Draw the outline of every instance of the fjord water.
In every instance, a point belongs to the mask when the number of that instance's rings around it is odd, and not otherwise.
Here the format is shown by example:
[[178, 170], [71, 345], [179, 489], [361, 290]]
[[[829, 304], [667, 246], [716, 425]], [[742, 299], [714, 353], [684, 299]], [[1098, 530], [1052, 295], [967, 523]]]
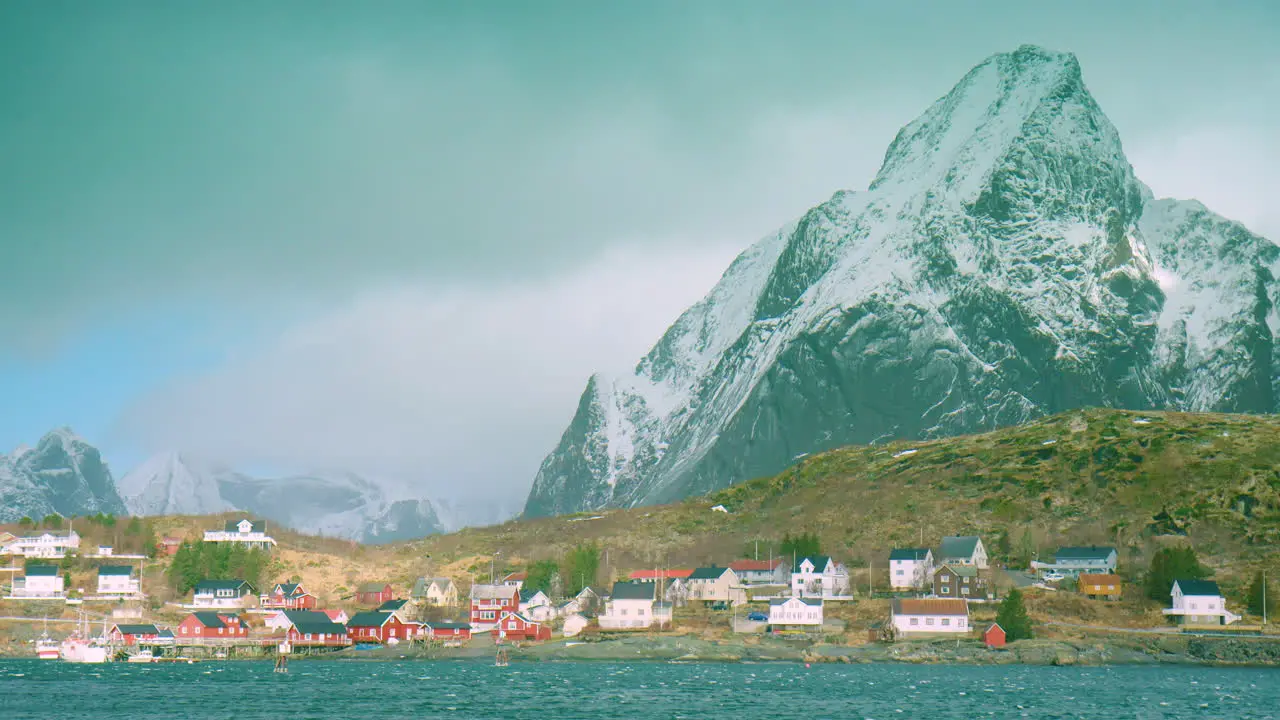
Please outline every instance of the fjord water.
[[24, 660], [0, 662], [0, 718], [11, 720], [90, 717], [99, 720], [184, 717], [253, 719], [260, 718], [483, 718], [555, 720], [566, 718], [877, 718], [965, 718], [988, 717], [1063, 718], [1280, 718], [1280, 675], [1275, 670], [1184, 667], [989, 667], [890, 665], [711, 664], [515, 663], [507, 667], [465, 662], [294, 662], [288, 674], [274, 674], [269, 662], [205, 663], [175, 666], [114, 664], [91, 666]]

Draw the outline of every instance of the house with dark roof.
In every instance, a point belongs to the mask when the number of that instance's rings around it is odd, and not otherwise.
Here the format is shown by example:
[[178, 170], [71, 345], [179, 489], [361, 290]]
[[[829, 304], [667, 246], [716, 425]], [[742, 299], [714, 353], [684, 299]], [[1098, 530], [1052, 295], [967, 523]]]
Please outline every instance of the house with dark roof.
[[317, 598], [305, 590], [300, 583], [276, 583], [269, 592], [263, 594], [260, 599], [261, 608], [280, 609], [314, 609], [317, 605]]
[[1077, 577], [1080, 573], [1114, 574], [1118, 565], [1118, 554], [1113, 546], [1073, 546], [1059, 548], [1056, 552], [1054, 562], [1050, 563], [1035, 561], [1031, 563], [1032, 570], [1042, 576], [1048, 573], [1056, 572], [1068, 577]]
[[138, 579], [134, 574], [134, 568], [129, 565], [103, 565], [98, 567], [97, 574], [97, 594], [102, 595], [117, 595], [121, 596], [138, 595], [140, 588]]
[[1177, 618], [1182, 624], [1193, 625], [1228, 625], [1242, 618], [1226, 609], [1225, 598], [1216, 582], [1207, 580], [1179, 579], [1174, 581], [1171, 590], [1172, 607], [1163, 610], [1163, 614]]
[[528, 618], [538, 622], [548, 622], [556, 616], [556, 610], [549, 597], [546, 593], [540, 590], [522, 588], [519, 592], [519, 601], [518, 612]]
[[937, 565], [969, 565], [984, 569], [988, 568], [988, 554], [979, 536], [949, 536], [943, 538], [935, 557]]
[[190, 608], [220, 608], [233, 609], [253, 607], [258, 599], [253, 588], [247, 581], [236, 579], [214, 579], [199, 581], [193, 591], [193, 598]]
[[935, 571], [932, 583], [933, 596], [944, 598], [960, 598], [968, 600], [987, 600], [990, 596], [988, 579], [976, 566], [956, 565], [943, 565]]
[[204, 542], [223, 543], [238, 543], [250, 549], [268, 550], [276, 546], [276, 541], [268, 534], [265, 521], [253, 521], [247, 518], [243, 518], [239, 520], [228, 521], [221, 530], [205, 530], [203, 536]]
[[658, 598], [658, 584], [653, 581], [641, 580], [639, 581], [620, 581], [614, 583], [609, 599], [605, 604], [605, 611], [597, 618], [601, 629], [611, 630], [628, 629], [643, 629], [652, 626], [655, 621], [654, 605]]
[[451, 621], [429, 621], [424, 624], [424, 631], [430, 639], [435, 641], [452, 642], [463, 641], [471, 639], [472, 633], [470, 624], [465, 622]]
[[905, 598], [894, 598], [891, 602], [891, 622], [895, 635], [901, 636], [939, 634], [944, 635], [958, 635], [970, 633], [968, 606], [966, 600], [953, 598], [931, 598], [927, 599]]
[[239, 640], [247, 638], [249, 629], [247, 623], [236, 614], [210, 611], [198, 611], [192, 613], [182, 620], [178, 627], [177, 637], [178, 643], [213, 640], [226, 641]]
[[110, 627], [107, 633], [108, 643], [113, 646], [128, 646], [154, 644], [161, 644], [161, 630], [153, 624], [115, 624]]
[[29, 564], [24, 567], [24, 576], [13, 579], [11, 597], [19, 599], [60, 599], [65, 597], [66, 593], [65, 583], [66, 579], [60, 572], [57, 565]]
[[360, 605], [376, 607], [394, 598], [393, 587], [388, 583], [380, 581], [363, 583], [358, 586], [355, 595], [355, 602]]
[[827, 556], [808, 556], [798, 558], [794, 564], [791, 576], [791, 594], [796, 597], [821, 597], [825, 599], [845, 599], [849, 597], [850, 588], [848, 572], [844, 565]]
[[928, 548], [899, 548], [891, 550], [889, 558], [890, 586], [892, 591], [922, 591], [929, 587], [933, 575], [934, 561], [932, 550]]
[[281, 613], [286, 619], [284, 639], [294, 646], [311, 647], [343, 647], [351, 644], [348, 628], [342, 624], [335, 622], [324, 613], [311, 610], [288, 610]]
[[383, 642], [393, 644], [414, 639], [424, 630], [421, 623], [405, 621], [394, 612], [373, 610], [357, 613], [348, 620], [346, 627], [352, 639], [357, 642]]
[[517, 612], [504, 612], [497, 625], [492, 631], [495, 642], [500, 643], [507, 641], [514, 642], [551, 640], [552, 632], [550, 626], [530, 619]]
[[686, 580], [687, 586], [687, 597], [689, 601], [700, 601], [706, 604], [728, 604], [739, 605], [747, 602], [747, 593], [737, 575], [730, 567], [713, 566], [696, 568]]

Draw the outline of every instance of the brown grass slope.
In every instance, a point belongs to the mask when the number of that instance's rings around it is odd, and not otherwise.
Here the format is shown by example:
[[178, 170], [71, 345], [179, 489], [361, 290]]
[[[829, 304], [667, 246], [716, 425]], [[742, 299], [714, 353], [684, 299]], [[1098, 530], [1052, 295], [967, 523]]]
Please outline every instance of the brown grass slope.
[[[601, 583], [635, 568], [725, 563], [759, 547], [762, 558], [785, 532], [817, 532], [825, 550], [857, 568], [874, 567], [874, 584], [884, 587], [887, 552], [895, 546], [935, 545], [942, 535], [980, 533], [991, 543], [1003, 531], [1019, 542], [1028, 531], [1042, 556], [1060, 544], [1116, 543], [1127, 575], [1143, 567], [1159, 543], [1188, 540], [1235, 592], [1245, 575], [1273, 556], [1280, 536], [1280, 419], [1262, 416], [1085, 410], [1054, 416], [1031, 424], [974, 436], [841, 449], [809, 457], [775, 477], [752, 480], [706, 496], [670, 505], [511, 522], [391, 545], [370, 547], [285, 533], [272, 571], [278, 579], [300, 578], [336, 600], [361, 581], [387, 579], [404, 592], [418, 575], [450, 574], [465, 587], [488, 577], [491, 557], [499, 575], [534, 560], [557, 559], [579, 542], [596, 542], [603, 550]], [[176, 518], [156, 523], [160, 532], [195, 531], [218, 521], [211, 518]], [[711, 510], [722, 503], [729, 513]]]

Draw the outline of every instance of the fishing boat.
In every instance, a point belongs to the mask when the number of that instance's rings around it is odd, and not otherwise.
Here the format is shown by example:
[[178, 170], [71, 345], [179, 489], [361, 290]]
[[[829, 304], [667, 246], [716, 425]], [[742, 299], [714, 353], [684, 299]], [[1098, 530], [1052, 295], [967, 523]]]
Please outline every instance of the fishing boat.
[[156, 658], [152, 651], [148, 650], [144, 650], [129, 656], [128, 655], [127, 662], [132, 663], [151, 663], [156, 661]]
[[47, 618], [45, 618], [44, 630], [41, 635], [36, 641], [36, 652], [38, 659], [45, 660], [55, 660], [59, 658], [59, 643], [50, 637], [47, 631]]
[[[105, 663], [111, 659], [106, 646], [90, 636], [89, 626], [85, 614], [81, 612], [76, 630], [59, 646], [59, 654], [62, 660], [75, 663]], [[105, 633], [105, 618], [104, 620], [104, 635]]]

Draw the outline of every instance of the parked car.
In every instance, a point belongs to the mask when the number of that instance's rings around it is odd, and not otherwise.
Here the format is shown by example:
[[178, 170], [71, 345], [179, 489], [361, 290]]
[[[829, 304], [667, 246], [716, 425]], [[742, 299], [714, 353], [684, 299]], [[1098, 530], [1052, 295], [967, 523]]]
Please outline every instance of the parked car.
[[766, 614], [759, 612], [752, 612], [747, 615], [747, 620], [755, 622], [768, 622], [768, 617]]
[[1042, 578], [1048, 582], [1057, 582], [1065, 579], [1065, 575], [1063, 573], [1055, 571], [1051, 571], [1043, 574]]

